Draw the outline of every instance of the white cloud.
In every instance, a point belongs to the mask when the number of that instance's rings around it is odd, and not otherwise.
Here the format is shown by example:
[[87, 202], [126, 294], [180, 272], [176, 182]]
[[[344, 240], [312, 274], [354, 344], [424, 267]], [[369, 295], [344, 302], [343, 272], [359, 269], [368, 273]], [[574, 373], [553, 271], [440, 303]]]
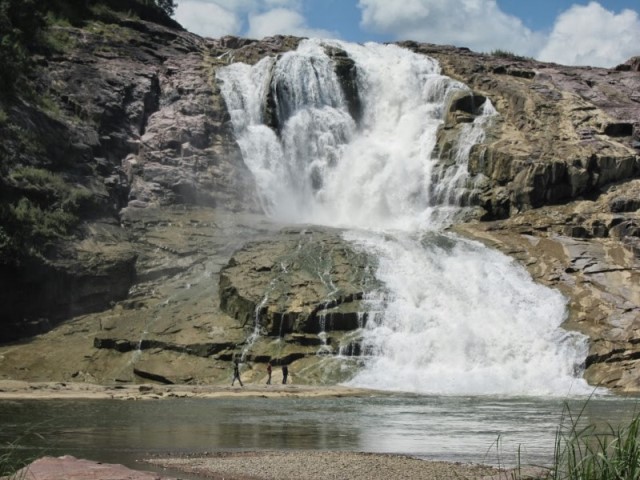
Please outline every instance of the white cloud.
[[249, 15], [249, 29], [246, 35], [251, 38], [261, 38], [268, 36], [279, 34], [286, 34], [298, 36], [326, 38], [329, 37], [335, 37], [337, 33], [308, 27], [305, 17], [298, 12], [290, 9], [281, 8], [277, 8], [260, 14], [253, 14]]
[[496, 49], [501, 49], [527, 55], [533, 55], [542, 45], [544, 38], [541, 34], [531, 31], [516, 17], [506, 14], [500, 9], [495, 0], [406, 0], [400, 4], [386, 0], [359, 0], [358, 5], [362, 12], [361, 26], [372, 31], [390, 35], [396, 39], [408, 39], [439, 44], [452, 44], [458, 46], [465, 46], [477, 51], [490, 51]]
[[190, 31], [200, 35], [214, 38], [226, 35], [238, 35], [241, 29], [242, 23], [238, 14], [222, 5], [224, 2], [217, 3], [194, 0], [182, 0], [177, 3], [175, 16], [176, 20], [185, 28]]
[[624, 10], [619, 14], [606, 10], [598, 2], [591, 2], [585, 6], [575, 5], [560, 15], [557, 19], [548, 41], [538, 56], [539, 60], [550, 61], [570, 65], [586, 65], [611, 67], [623, 62], [634, 55], [640, 55], [640, 19], [637, 12], [630, 10]]
[[307, 20], [301, 13], [304, 0], [178, 0], [175, 19], [188, 30], [201, 35], [211, 37], [218, 37], [230, 34], [258, 38], [278, 34], [287, 34], [311, 37], [336, 37], [337, 33], [309, 27]]
[[301, 4], [301, 0], [265, 0], [266, 6], [269, 8], [285, 8], [296, 9], [300, 8]]

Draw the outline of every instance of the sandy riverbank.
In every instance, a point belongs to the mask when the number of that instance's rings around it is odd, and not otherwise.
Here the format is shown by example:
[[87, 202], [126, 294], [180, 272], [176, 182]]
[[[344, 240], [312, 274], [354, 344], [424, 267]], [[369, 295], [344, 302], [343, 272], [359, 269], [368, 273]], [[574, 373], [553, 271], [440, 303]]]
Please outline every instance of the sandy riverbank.
[[243, 388], [239, 386], [203, 385], [167, 385], [145, 384], [101, 385], [82, 383], [60, 382], [29, 382], [10, 380], [0, 380], [0, 400], [7, 399], [99, 399], [144, 400], [170, 398], [213, 398], [236, 397], [325, 397], [361, 396], [380, 395], [385, 393], [368, 390], [339, 386], [282, 385], [282, 384], [267, 385], [245, 384]]
[[[146, 459], [142, 463], [151, 464], [145, 469], [143, 464], [133, 470], [118, 464], [102, 463], [68, 456], [40, 458], [24, 468], [14, 477], [1, 477], [0, 480], [9, 480], [13, 478], [23, 478], [27, 480], [85, 480], [89, 478], [96, 480], [128, 479], [133, 480], [178, 480], [186, 475], [190, 478], [228, 480], [348, 480], [355, 479], [378, 480], [401, 479], [424, 480], [514, 480], [514, 471], [500, 470], [491, 466], [422, 460], [402, 455], [349, 452], [307, 451], [260, 451], [210, 454], [203, 456]], [[544, 471], [539, 469], [519, 471], [521, 480], [543, 478]], [[163, 472], [150, 472], [150, 465]]]
[[[155, 465], [208, 478], [231, 480], [289, 480], [356, 479], [379, 480], [401, 479], [424, 480], [512, 480], [514, 472], [497, 469], [491, 466], [437, 461], [427, 461], [403, 455], [350, 452], [308, 451], [262, 451], [258, 452], [220, 453], [205, 456], [149, 459], [144, 461]], [[539, 469], [526, 469], [520, 472], [522, 479], [531, 478], [542, 478], [543, 471]]]

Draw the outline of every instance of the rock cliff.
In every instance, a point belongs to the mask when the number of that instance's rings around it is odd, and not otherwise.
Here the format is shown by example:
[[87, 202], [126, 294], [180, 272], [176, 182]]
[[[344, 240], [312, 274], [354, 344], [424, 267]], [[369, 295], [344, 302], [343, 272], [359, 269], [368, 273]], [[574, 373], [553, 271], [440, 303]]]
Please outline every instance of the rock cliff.
[[[359, 354], [356, 328], [367, 320], [360, 300], [377, 286], [371, 272], [372, 263], [341, 238], [340, 232], [312, 227], [274, 225], [261, 216], [252, 177], [243, 162], [216, 79], [216, 69], [235, 61], [252, 62], [296, 48], [300, 38], [275, 37], [257, 41], [228, 37], [214, 40], [119, 14], [109, 21], [93, 20], [81, 26], [52, 26], [63, 47], [38, 57], [33, 75], [37, 90], [49, 100], [37, 103], [26, 98], [2, 106], [6, 119], [0, 123], [0, 137], [5, 138], [2, 207], [15, 210], [19, 197], [36, 198], [43, 190], [25, 182], [24, 166], [55, 173], [67, 185], [83, 189], [85, 201], [77, 226], [36, 255], [0, 266], [0, 298], [5, 306], [0, 331], [2, 342], [42, 333], [0, 348], [0, 376], [17, 379], [184, 383], [223, 382], [230, 376], [229, 361], [238, 355], [245, 362], [244, 379], [258, 381], [264, 378], [264, 362], [294, 363], [294, 380], [308, 383], [336, 381], [349, 376], [349, 368], [327, 375], [332, 353]], [[475, 116], [488, 98], [499, 112], [483, 143], [473, 148], [469, 170], [482, 180], [473, 200], [480, 208], [479, 219], [456, 229], [500, 249], [524, 264], [538, 281], [558, 288], [570, 299], [567, 326], [587, 333], [593, 339], [585, 373], [590, 382], [629, 392], [640, 392], [640, 342], [636, 331], [640, 316], [640, 97], [640, 76], [634, 67], [613, 69], [571, 68], [519, 58], [486, 56], [457, 48], [404, 42], [402, 46], [438, 59], [445, 74], [469, 84], [474, 94], [453, 98], [438, 137], [438, 151], [446, 161], [457, 129]], [[340, 49], [329, 49], [354, 119], [361, 114], [353, 63]], [[265, 116], [274, 104], [267, 99]]]

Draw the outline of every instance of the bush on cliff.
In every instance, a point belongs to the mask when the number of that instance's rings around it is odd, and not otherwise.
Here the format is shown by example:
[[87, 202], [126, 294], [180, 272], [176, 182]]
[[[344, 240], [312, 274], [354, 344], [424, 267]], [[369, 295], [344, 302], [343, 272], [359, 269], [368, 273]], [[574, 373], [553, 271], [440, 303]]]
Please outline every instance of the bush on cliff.
[[24, 85], [22, 81], [31, 67], [30, 56], [48, 46], [44, 33], [48, 22], [52, 19], [63, 19], [77, 26], [81, 26], [84, 22], [97, 16], [104, 21], [104, 15], [96, 15], [97, 7], [118, 12], [130, 12], [143, 19], [175, 28], [181, 28], [179, 24], [170, 18], [174, 12], [176, 5], [174, 0], [4, 0], [0, 0], [0, 72], [0, 101], [15, 94], [15, 89]]
[[[80, 186], [73, 186], [60, 175], [43, 169], [31, 167], [18, 167], [12, 171], [4, 181], [7, 191], [0, 205], [0, 264], [10, 265], [18, 263], [26, 256], [35, 257], [41, 256], [59, 240], [65, 238], [80, 221], [82, 211], [93, 203], [92, 193]], [[12, 194], [13, 199], [6, 198]]]
[[41, 260], [53, 253], [58, 242], [78, 233], [77, 227], [83, 219], [109, 213], [110, 204], [101, 191], [93, 191], [83, 186], [91, 183], [86, 179], [95, 174], [94, 166], [77, 160], [79, 156], [70, 154], [69, 141], [64, 139], [74, 128], [69, 124], [78, 120], [65, 114], [65, 107], [45, 80], [47, 60], [52, 54], [69, 53], [75, 46], [77, 29], [91, 29], [100, 26], [105, 31], [135, 35], [136, 31], [127, 25], [133, 20], [141, 19], [176, 28], [181, 28], [171, 17], [176, 6], [173, 0], [0, 0], [0, 159], [0, 265], [19, 265], [30, 259]]

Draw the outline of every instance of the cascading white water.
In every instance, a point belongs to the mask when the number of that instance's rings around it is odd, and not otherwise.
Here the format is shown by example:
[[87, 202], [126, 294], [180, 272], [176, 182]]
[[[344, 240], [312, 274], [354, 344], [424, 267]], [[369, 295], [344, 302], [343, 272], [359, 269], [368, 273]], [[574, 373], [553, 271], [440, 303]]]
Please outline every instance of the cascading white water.
[[577, 363], [587, 355], [581, 337], [558, 328], [564, 318], [565, 300], [559, 293], [534, 283], [524, 269], [515, 265], [511, 259], [474, 242], [438, 234], [397, 233], [392, 238], [376, 232], [350, 232], [347, 237], [377, 255], [379, 260], [378, 277], [386, 286], [388, 293], [380, 298], [371, 300], [372, 310], [378, 313], [365, 329], [363, 347], [370, 357], [365, 369], [354, 379], [353, 384], [366, 387], [443, 394], [496, 394], [559, 395], [588, 393], [592, 391], [583, 380], [577, 380]]
[[[255, 176], [266, 212], [278, 220], [338, 226], [348, 229], [345, 238], [379, 258], [378, 276], [386, 290], [370, 301], [371, 310], [377, 312], [363, 330], [363, 349], [367, 355], [364, 367], [350, 383], [375, 388], [446, 394], [528, 394], [561, 395], [591, 391], [575, 370], [586, 354], [584, 338], [558, 328], [565, 317], [565, 302], [558, 293], [535, 284], [525, 272], [505, 256], [474, 243], [438, 232], [457, 217], [461, 193], [473, 183], [468, 179], [467, 162], [471, 146], [482, 141], [484, 124], [496, 113], [488, 100], [476, 120], [464, 128], [452, 164], [444, 168], [433, 154], [448, 98], [459, 90], [468, 91], [468, 87], [441, 74], [436, 61], [392, 45], [357, 45], [334, 41], [304, 40], [295, 52], [284, 53], [277, 61], [268, 57], [252, 67], [233, 63], [217, 73], [245, 161]], [[342, 49], [357, 63], [358, 89], [363, 110], [358, 126], [352, 119], [331, 60], [325, 53], [325, 44]], [[265, 123], [263, 106], [270, 88], [277, 107], [279, 135]]]

